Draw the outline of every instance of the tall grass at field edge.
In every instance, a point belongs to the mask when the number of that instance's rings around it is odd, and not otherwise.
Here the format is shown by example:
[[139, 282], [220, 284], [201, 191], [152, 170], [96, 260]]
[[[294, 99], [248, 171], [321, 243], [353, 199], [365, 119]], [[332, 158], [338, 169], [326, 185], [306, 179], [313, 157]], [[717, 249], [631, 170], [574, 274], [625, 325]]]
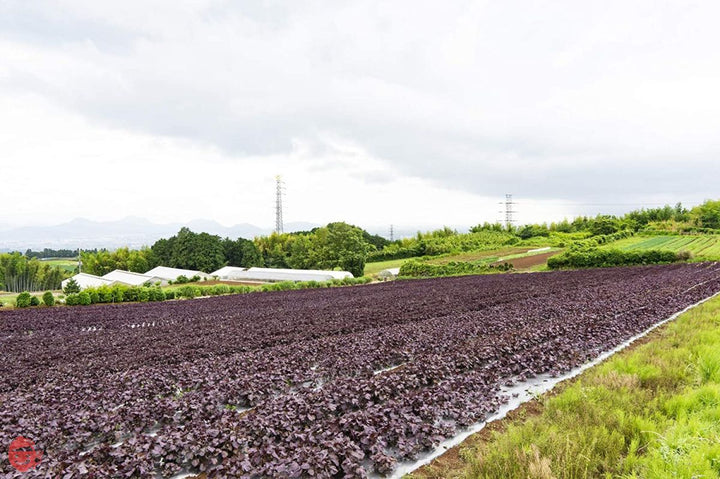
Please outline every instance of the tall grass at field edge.
[[443, 469], [430, 468], [412, 477], [475, 478], [548, 478], [567, 479], [608, 477], [631, 478], [720, 478], [720, 296], [681, 315], [677, 320], [654, 331], [646, 343], [619, 353], [606, 362], [588, 370], [571, 383], [561, 384], [554, 394], [541, 398], [541, 413], [506, 421], [506, 428], [492, 433], [489, 440], [469, 440], [459, 451], [460, 461]]

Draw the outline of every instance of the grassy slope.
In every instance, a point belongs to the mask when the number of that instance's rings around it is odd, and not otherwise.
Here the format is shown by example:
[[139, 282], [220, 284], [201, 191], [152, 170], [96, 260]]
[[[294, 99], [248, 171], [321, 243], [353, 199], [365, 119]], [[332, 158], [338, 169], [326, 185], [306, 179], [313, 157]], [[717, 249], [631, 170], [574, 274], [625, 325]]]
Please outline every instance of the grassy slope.
[[636, 236], [612, 243], [607, 246], [609, 248], [617, 248], [632, 251], [637, 251], [653, 249], [666, 250], [677, 252], [683, 250], [690, 251], [698, 260], [720, 260], [720, 235], [670, 235], [666, 236]]
[[405, 262], [409, 259], [397, 259], [395, 260], [390, 260], [370, 263], [366, 263], [364, 273], [367, 276], [376, 274], [385, 269], [390, 268], [394, 268], [399, 267]]
[[45, 260], [40, 262], [43, 264], [48, 264], [52, 266], [57, 266], [67, 271], [72, 273], [76, 269], [78, 265], [77, 260], [69, 259], [53, 259], [51, 260]]
[[[489, 264], [501, 260], [511, 259], [523, 257], [535, 254], [545, 253], [547, 251], [532, 253], [528, 253], [528, 250], [539, 248], [535, 246], [515, 246], [511, 247], [504, 247], [499, 249], [484, 251], [459, 253], [452, 255], [442, 255], [426, 260], [431, 264], [446, 264], [450, 262], [476, 262]], [[375, 275], [386, 268], [394, 268], [399, 267], [408, 260], [417, 258], [408, 258], [404, 259], [391, 260], [379, 262], [367, 263], [365, 267], [365, 276]], [[552, 248], [553, 252], [559, 250], [559, 248]]]
[[647, 342], [619, 353], [609, 360], [583, 373], [577, 380], [560, 386], [557, 392], [525, 407], [511, 419], [495, 425], [494, 431], [473, 436], [460, 447], [459, 455], [438, 460], [429, 467], [415, 473], [412, 477], [521, 478], [583, 478], [606, 477], [639, 478], [659, 477], [694, 478], [720, 478], [720, 297], [716, 297], [650, 334]]

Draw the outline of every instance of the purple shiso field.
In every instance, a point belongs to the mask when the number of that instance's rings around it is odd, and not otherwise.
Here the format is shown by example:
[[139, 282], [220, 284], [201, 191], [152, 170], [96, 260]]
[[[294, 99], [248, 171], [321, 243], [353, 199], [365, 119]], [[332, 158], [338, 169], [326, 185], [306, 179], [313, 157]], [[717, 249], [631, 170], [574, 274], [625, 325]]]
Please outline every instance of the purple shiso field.
[[[356, 287], [240, 295], [161, 303], [35, 309], [0, 312], [0, 472], [9, 477], [170, 477], [181, 472], [206, 473], [208, 477], [360, 477], [391, 472], [398, 461], [410, 460], [497, 410], [504, 400], [500, 387], [542, 373], [558, 375], [586, 362], [684, 308], [720, 291], [720, 266], [716, 262], [646, 267], [464, 277], [387, 283]], [[32, 439], [44, 454], [37, 469], [21, 475], [8, 464], [7, 446], [19, 435]]]

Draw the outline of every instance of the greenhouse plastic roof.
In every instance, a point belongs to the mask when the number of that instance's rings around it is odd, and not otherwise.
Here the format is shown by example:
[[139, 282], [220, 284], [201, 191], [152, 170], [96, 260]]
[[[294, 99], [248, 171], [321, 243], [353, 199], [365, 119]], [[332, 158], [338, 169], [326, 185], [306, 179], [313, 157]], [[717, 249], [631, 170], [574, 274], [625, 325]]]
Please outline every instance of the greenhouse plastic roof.
[[110, 280], [115, 281], [134, 286], [138, 286], [148, 282], [152, 284], [165, 281], [163, 278], [121, 270], [115, 270], [103, 276], [103, 278]]
[[200, 276], [202, 278], [206, 278], [210, 276], [200, 271], [181, 269], [162, 266], [158, 266], [146, 272], [145, 275], [152, 276], [167, 280], [176, 280], [179, 276], [183, 276], [190, 278], [196, 275]]
[[345, 277], [352, 277], [351, 273], [335, 271], [309, 270], [280, 269], [272, 268], [261, 268], [253, 267], [248, 269], [239, 267], [226, 266], [210, 274], [226, 280], [267, 281], [273, 282], [280, 281], [328, 281], [334, 279], [341, 279]]

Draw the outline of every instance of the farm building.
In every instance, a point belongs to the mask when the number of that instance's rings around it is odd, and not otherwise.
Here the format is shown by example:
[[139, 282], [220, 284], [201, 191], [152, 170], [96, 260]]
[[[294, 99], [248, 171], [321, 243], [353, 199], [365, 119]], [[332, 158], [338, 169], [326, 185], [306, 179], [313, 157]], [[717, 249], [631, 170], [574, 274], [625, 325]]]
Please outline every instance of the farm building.
[[342, 279], [348, 277], [353, 277], [351, 273], [338, 271], [311, 270], [289, 269], [263, 268], [253, 267], [248, 269], [239, 267], [226, 266], [210, 274], [224, 280], [247, 281], [280, 282], [278, 281], [328, 281], [334, 279]]
[[167, 284], [167, 280], [156, 276], [152, 276], [117, 269], [103, 276], [103, 278], [120, 283], [133, 286], [140, 286], [146, 283], [153, 285], [160, 283], [163, 285]]
[[116, 281], [109, 279], [86, 273], [78, 273], [70, 278], [66, 279], [61, 282], [61, 288], [64, 289], [69, 281], [73, 278], [77, 283], [81, 290], [91, 287], [109, 286], [117, 283]]
[[383, 270], [378, 273], [378, 278], [383, 281], [388, 280], [394, 279], [399, 275], [400, 269], [401, 268], [389, 268]]
[[159, 278], [168, 281], [175, 281], [178, 277], [183, 276], [189, 279], [194, 276], [198, 276], [202, 279], [209, 279], [211, 276], [200, 271], [181, 269], [162, 266], [158, 266], [145, 273], [145, 275]]

